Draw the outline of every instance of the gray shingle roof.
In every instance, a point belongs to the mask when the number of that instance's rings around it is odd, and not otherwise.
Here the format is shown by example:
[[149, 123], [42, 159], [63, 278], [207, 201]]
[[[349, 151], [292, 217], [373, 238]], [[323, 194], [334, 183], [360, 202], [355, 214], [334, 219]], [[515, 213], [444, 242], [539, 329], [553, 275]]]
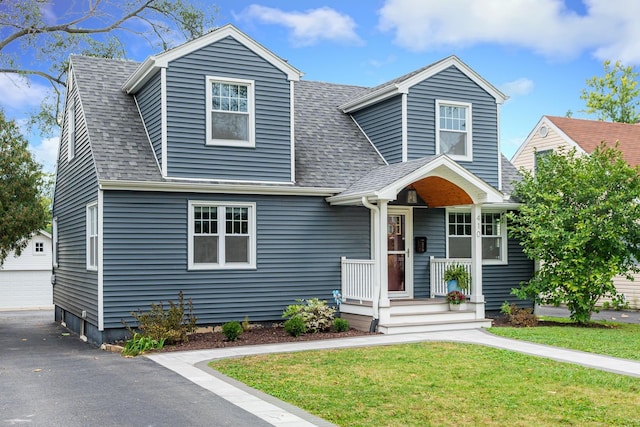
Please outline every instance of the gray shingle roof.
[[133, 97], [126, 95], [121, 89], [124, 82], [136, 69], [140, 65], [136, 62], [79, 56], [71, 56], [71, 63], [86, 122], [93, 155], [99, 180], [157, 181], [161, 179], [161, 174], [154, 156], [141, 119], [136, 107]]
[[344, 188], [373, 169], [385, 164], [376, 151], [349, 116], [342, 113], [337, 106], [360, 93], [367, 88], [316, 82], [299, 81], [295, 83], [295, 103], [296, 107], [295, 118], [296, 180], [298, 185], [316, 187], [339, 187]]
[[514, 188], [514, 184], [522, 179], [522, 176], [515, 166], [503, 155], [501, 157], [502, 162], [501, 166], [502, 170], [502, 192], [509, 195], [513, 192]]

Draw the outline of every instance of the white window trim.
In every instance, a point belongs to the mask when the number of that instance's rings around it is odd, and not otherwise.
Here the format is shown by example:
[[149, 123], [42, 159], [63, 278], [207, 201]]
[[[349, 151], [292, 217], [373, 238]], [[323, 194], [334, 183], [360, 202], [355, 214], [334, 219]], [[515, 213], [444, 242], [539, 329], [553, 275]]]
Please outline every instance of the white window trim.
[[71, 97], [71, 101], [67, 110], [67, 147], [68, 161], [72, 161], [75, 156], [76, 152], [76, 105], [75, 101]]
[[52, 264], [54, 268], [58, 268], [58, 220], [55, 216], [52, 220]]
[[435, 109], [435, 125], [436, 133], [435, 137], [436, 143], [436, 155], [441, 154], [440, 149], [440, 107], [445, 106], [462, 107], [466, 108], [466, 131], [467, 135], [466, 142], [466, 150], [467, 154], [466, 156], [454, 155], [448, 155], [451, 159], [459, 161], [473, 161], [472, 128], [472, 104], [463, 102], [443, 100], [437, 99]]
[[[251, 148], [255, 147], [255, 80], [238, 79], [226, 77], [206, 76], [206, 99], [205, 101], [206, 105], [205, 109], [206, 115], [206, 145], [221, 146], [246, 147]], [[246, 85], [248, 94], [248, 110], [249, 118], [248, 141], [213, 139], [211, 125], [211, 115], [212, 111], [211, 100], [212, 93], [211, 84], [212, 82]]]
[[[256, 242], [257, 238], [256, 231], [256, 203], [250, 202], [201, 201], [189, 200], [188, 216], [188, 270], [209, 270], [232, 269], [256, 269]], [[218, 249], [219, 263], [199, 263], [197, 264], [193, 262], [194, 206], [216, 206], [218, 209], [218, 221], [223, 221], [218, 226]], [[219, 210], [223, 210], [228, 207], [244, 207], [248, 208], [249, 259], [249, 263], [226, 263], [224, 256], [225, 256], [224, 245], [226, 233], [226, 228], [223, 223], [226, 219], [226, 215], [221, 215]]]
[[[86, 232], [86, 269], [90, 271], [97, 271], [98, 269], [98, 205], [97, 201], [87, 204], [86, 209], [86, 226], [85, 224]], [[93, 208], [95, 211], [95, 224], [96, 228], [95, 241], [95, 265], [90, 265], [91, 241], [92, 236], [90, 228], [90, 214]]]
[[[45, 255], [46, 245], [45, 247], [45, 242], [41, 241], [34, 241], [33, 244], [33, 255], [36, 256], [43, 256]], [[38, 244], [41, 244], [43, 249], [44, 250], [40, 251], [37, 250]]]
[[[501, 229], [501, 234], [494, 237], [501, 237], [502, 241], [501, 250], [501, 260], [485, 259], [481, 260], [483, 265], [508, 265], [508, 239], [506, 218], [504, 215], [507, 213], [503, 210], [495, 209], [481, 209], [481, 215], [487, 213], [498, 213], [502, 214], [505, 221], [504, 225]], [[449, 259], [449, 213], [471, 213], [471, 210], [466, 208], [446, 208], [445, 234], [446, 256]], [[482, 221], [480, 221], [480, 226], [482, 230]], [[481, 240], [484, 236], [485, 235], [480, 235]], [[473, 243], [473, 236], [471, 236]]]

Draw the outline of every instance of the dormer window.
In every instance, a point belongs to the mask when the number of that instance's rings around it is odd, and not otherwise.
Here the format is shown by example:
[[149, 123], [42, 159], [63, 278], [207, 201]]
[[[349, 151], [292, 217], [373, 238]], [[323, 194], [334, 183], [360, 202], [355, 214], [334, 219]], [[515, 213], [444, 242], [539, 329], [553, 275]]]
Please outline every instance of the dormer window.
[[444, 101], [436, 100], [436, 121], [437, 125], [436, 138], [436, 154], [448, 154], [452, 159], [467, 161], [472, 161], [471, 113], [471, 104], [467, 103]]
[[207, 145], [214, 145], [255, 147], [254, 134], [254, 81], [212, 77], [207, 77]]

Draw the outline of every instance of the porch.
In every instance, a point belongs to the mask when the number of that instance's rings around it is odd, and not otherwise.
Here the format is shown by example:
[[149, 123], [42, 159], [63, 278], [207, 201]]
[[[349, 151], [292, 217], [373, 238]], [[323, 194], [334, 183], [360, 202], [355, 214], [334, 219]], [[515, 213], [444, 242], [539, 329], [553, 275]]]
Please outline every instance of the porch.
[[[429, 295], [410, 298], [389, 298], [388, 291], [381, 289], [375, 273], [375, 260], [364, 260], [348, 259], [343, 257], [341, 261], [342, 281], [342, 303], [340, 309], [342, 317], [348, 320], [353, 327], [363, 330], [375, 330], [386, 334], [471, 329], [491, 326], [491, 320], [484, 318], [484, 299], [473, 297], [477, 289], [474, 282], [471, 259], [441, 259], [430, 256], [429, 269]], [[448, 266], [454, 264], [464, 265], [471, 277], [471, 285], [466, 293], [469, 300], [466, 304], [466, 309], [452, 311], [445, 299], [448, 287], [443, 279], [444, 272]]]

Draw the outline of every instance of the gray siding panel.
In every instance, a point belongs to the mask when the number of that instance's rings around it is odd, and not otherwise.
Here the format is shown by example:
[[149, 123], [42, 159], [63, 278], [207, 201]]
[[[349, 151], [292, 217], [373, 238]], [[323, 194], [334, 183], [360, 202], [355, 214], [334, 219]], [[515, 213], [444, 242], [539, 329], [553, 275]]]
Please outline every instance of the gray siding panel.
[[446, 254], [445, 237], [445, 209], [414, 209], [413, 213], [414, 221], [414, 236], [423, 236], [427, 237], [427, 251], [422, 254], [415, 254], [414, 259], [414, 294], [416, 298], [426, 298], [430, 296], [430, 265], [429, 260], [431, 256], [438, 258], [444, 258]]
[[[340, 257], [369, 258], [369, 211], [365, 208], [329, 206], [323, 198], [282, 196], [249, 196], [104, 192], [104, 290], [105, 328], [121, 328], [121, 318], [130, 320], [130, 312], [138, 308], [147, 309], [151, 302], [174, 300], [181, 289], [187, 298], [192, 298], [200, 324], [210, 324], [242, 319], [247, 315], [253, 322], [279, 319], [286, 305], [294, 303], [297, 298], [319, 297], [331, 301], [333, 289], [340, 289]], [[221, 270], [187, 271], [188, 200], [243, 201], [256, 202], [257, 226], [257, 270]]]
[[402, 161], [402, 97], [398, 96], [353, 113], [353, 117], [388, 163], [397, 163]]
[[158, 163], [161, 164], [162, 160], [162, 139], [161, 88], [161, 73], [157, 72], [143, 87], [135, 96], [142, 116], [143, 121], [151, 142]]
[[56, 281], [53, 291], [53, 301], [55, 305], [80, 317], [83, 310], [87, 310], [87, 320], [96, 325], [98, 321], [98, 303], [97, 272], [86, 270], [86, 205], [97, 200], [98, 189], [95, 168], [87, 134], [86, 126], [75, 85], [70, 92], [69, 96], [76, 100], [76, 147], [74, 160], [68, 161], [68, 126], [66, 114], [61, 137], [57, 169], [53, 214], [58, 220], [58, 267], [54, 269]]
[[[167, 70], [167, 155], [169, 176], [191, 178], [290, 182], [291, 175], [290, 83], [282, 72], [231, 38], [227, 38], [171, 62]], [[206, 76], [255, 80], [255, 148], [212, 146], [206, 146], [206, 102], [205, 98]]]
[[435, 155], [435, 103], [437, 99], [464, 102], [472, 103], [472, 140], [473, 162], [458, 162], [463, 166], [490, 184], [497, 188], [499, 179], [498, 174], [498, 129], [497, 106], [495, 99], [455, 67], [449, 68], [421, 82], [410, 88], [407, 101], [408, 117], [408, 156], [409, 160]]

